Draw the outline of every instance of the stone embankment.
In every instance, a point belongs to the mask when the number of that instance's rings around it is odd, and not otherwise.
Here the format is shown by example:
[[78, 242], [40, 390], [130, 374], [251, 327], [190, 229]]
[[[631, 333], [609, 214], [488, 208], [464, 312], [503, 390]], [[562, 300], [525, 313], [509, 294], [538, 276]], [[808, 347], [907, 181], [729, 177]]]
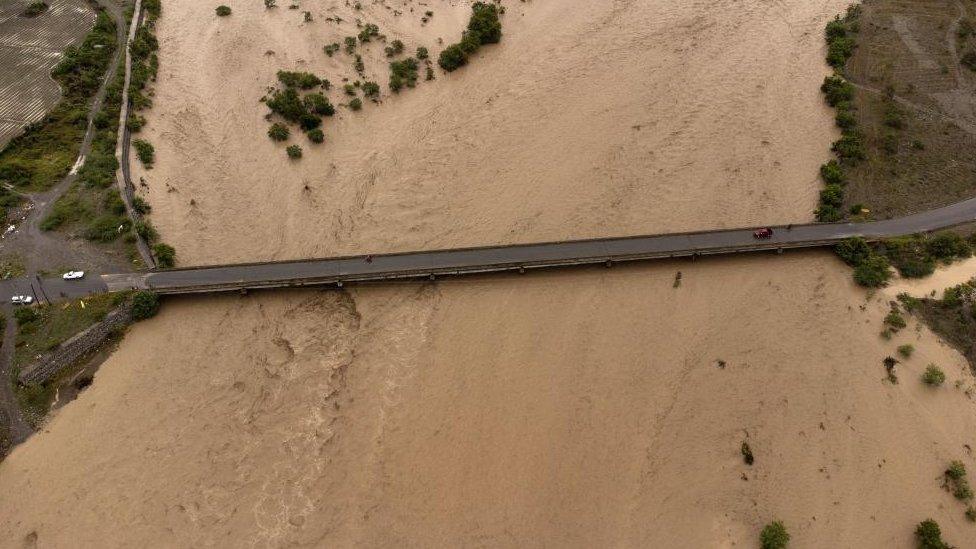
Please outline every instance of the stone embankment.
[[18, 381], [24, 385], [44, 383], [78, 360], [96, 349], [110, 336], [118, 331], [123, 329], [132, 322], [132, 305], [126, 304], [108, 313], [104, 319], [65, 341], [56, 348], [33, 364], [25, 368], [18, 377]]

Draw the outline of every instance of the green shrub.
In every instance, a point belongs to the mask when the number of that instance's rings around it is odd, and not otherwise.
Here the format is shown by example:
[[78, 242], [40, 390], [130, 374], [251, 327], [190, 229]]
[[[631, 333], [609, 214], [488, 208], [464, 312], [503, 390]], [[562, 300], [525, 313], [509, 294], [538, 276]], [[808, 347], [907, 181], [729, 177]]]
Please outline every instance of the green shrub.
[[318, 144], [323, 143], [325, 138], [323, 131], [320, 129], [313, 129], [307, 132], [307, 136], [311, 142]]
[[127, 232], [130, 226], [130, 222], [126, 219], [110, 214], [106, 214], [98, 217], [89, 223], [84, 232], [84, 237], [88, 240], [107, 243], [115, 240], [121, 234]]
[[839, 221], [843, 218], [841, 210], [836, 206], [829, 204], [824, 204], [822, 203], [814, 212], [817, 221], [827, 223]]
[[143, 198], [139, 196], [135, 196], [132, 201], [132, 205], [134, 210], [141, 215], [145, 215], [151, 212], [151, 206]]
[[946, 377], [943, 371], [939, 367], [934, 364], [927, 365], [925, 372], [922, 375], [922, 382], [931, 386], [941, 386], [944, 382]]
[[157, 266], [164, 269], [171, 268], [175, 266], [176, 251], [173, 247], [164, 243], [157, 243], [152, 248], [153, 255], [155, 256]]
[[418, 76], [418, 62], [412, 57], [399, 61], [395, 61], [390, 63], [391, 74], [389, 84], [390, 89], [395, 92], [399, 92], [404, 87], [415, 87]]
[[106, 210], [117, 216], [123, 216], [126, 212], [125, 204], [121, 197], [120, 193], [114, 189], [105, 194], [103, 201], [103, 205]]
[[891, 278], [890, 265], [888, 261], [885, 257], [875, 254], [874, 253], [854, 268], [854, 279], [859, 285], [867, 287], [879, 287], [885, 284]]
[[853, 53], [856, 46], [855, 39], [846, 37], [844, 38], [838, 38], [830, 42], [828, 46], [827, 60], [828, 64], [835, 68], [839, 68], [844, 66]]
[[376, 82], [368, 81], [364, 81], [361, 86], [364, 96], [369, 97], [375, 97], [379, 95], [380, 91], [380, 86]]
[[300, 88], [306, 90], [311, 89], [322, 84], [322, 80], [315, 75], [307, 72], [287, 71], [281, 70], [277, 72], [277, 79], [284, 85], [289, 88]]
[[415, 57], [420, 60], [425, 60], [429, 58], [429, 52], [427, 48], [422, 46], [417, 48]]
[[836, 208], [840, 208], [842, 204], [844, 195], [842, 187], [840, 185], [832, 184], [828, 184], [825, 189], [821, 190], [820, 195], [820, 203], [823, 205], [828, 205]]
[[302, 157], [303, 152], [301, 147], [297, 145], [291, 145], [286, 148], [286, 153], [289, 158], [293, 159], [297, 159]]
[[304, 113], [299, 120], [299, 124], [302, 130], [307, 131], [318, 127], [321, 125], [322, 121], [321, 117], [310, 113]]
[[499, 15], [497, 6], [483, 2], [477, 2], [472, 5], [472, 15], [469, 21], [468, 30], [468, 34], [478, 37], [480, 44], [486, 44], [497, 43], [501, 40], [502, 34], [502, 26], [499, 20]]
[[861, 264], [872, 256], [873, 252], [867, 242], [862, 237], [853, 237], [845, 240], [835, 246], [834, 250], [841, 259], [850, 266], [856, 266]]
[[910, 358], [915, 350], [913, 345], [909, 344], [902, 344], [897, 349], [898, 353], [905, 358]]
[[14, 310], [14, 316], [19, 326], [23, 326], [32, 322], [36, 321], [39, 317], [37, 310], [31, 307], [22, 307]]
[[334, 107], [325, 96], [320, 93], [312, 93], [307, 95], [303, 98], [303, 102], [307, 110], [317, 115], [332, 116], [336, 113]]
[[358, 35], [359, 41], [363, 43], [370, 42], [373, 37], [377, 37], [379, 34], [379, 29], [377, 25], [373, 24], [366, 24], [362, 29]]
[[949, 545], [944, 542], [941, 537], [941, 530], [937, 522], [931, 519], [927, 519], [919, 524], [915, 531], [918, 549], [951, 549]]
[[276, 7], [276, 0], [264, 0], [264, 5], [266, 9], [271, 9]]
[[972, 250], [969, 243], [959, 234], [952, 232], [943, 232], [934, 236], [927, 240], [925, 245], [927, 253], [936, 259], [947, 262], [957, 258], [964, 258], [972, 256]]
[[385, 48], [385, 53], [387, 57], [392, 57], [401, 54], [404, 50], [404, 45], [402, 41], [396, 39], [391, 42], [390, 45]]
[[353, 54], [355, 51], [357, 45], [357, 41], [355, 37], [348, 36], [350, 37], [344, 37], [345, 51], [348, 54]]
[[361, 75], [364, 73], [365, 69], [364, 63], [362, 58], [358, 53], [355, 57], [354, 66], [355, 71]]
[[307, 114], [305, 106], [297, 91], [290, 87], [283, 90], [274, 90], [271, 97], [266, 103], [271, 111], [281, 116], [286, 120], [293, 122], [298, 122], [303, 114]]
[[147, 221], [141, 220], [135, 223], [134, 228], [135, 232], [145, 241], [148, 243], [155, 241], [158, 237], [158, 233], [152, 225]]
[[449, 72], [456, 70], [467, 63], [467, 55], [458, 44], [454, 44], [447, 47], [441, 52], [438, 59], [438, 63], [441, 68]]
[[885, 316], [884, 323], [888, 325], [897, 330], [905, 328], [907, 324], [904, 318], [896, 311], [892, 310]]
[[340, 49], [340, 45], [337, 43], [334, 43], [324, 46], [323, 50], [330, 58]]
[[863, 160], [866, 156], [863, 144], [859, 132], [849, 132], [844, 134], [841, 138], [833, 143], [831, 148], [842, 161], [846, 161], [848, 164], [852, 164], [859, 160]]
[[918, 278], [927, 276], [933, 273], [935, 268], [935, 260], [928, 254], [925, 241], [918, 237], [900, 237], [886, 240], [883, 243], [884, 253], [903, 277], [910, 278]]
[[837, 126], [844, 130], [851, 130], [857, 127], [857, 120], [853, 112], [847, 109], [839, 109], [835, 117], [835, 122]]
[[268, 129], [268, 136], [274, 141], [280, 142], [288, 139], [290, 135], [290, 131], [288, 127], [283, 124], [279, 123], [275, 123]]
[[790, 537], [784, 525], [781, 521], [775, 521], [766, 525], [763, 529], [760, 535], [760, 540], [762, 549], [784, 549], [787, 547]]
[[155, 292], [149, 291], [139, 291], [134, 294], [132, 300], [132, 315], [134, 320], [144, 320], [155, 316], [158, 312], [160, 306], [159, 297]]
[[476, 51], [481, 45], [499, 42], [502, 36], [502, 29], [498, 9], [495, 5], [477, 1], [472, 7], [472, 14], [467, 29], [459, 43], [450, 45], [441, 52], [438, 59], [438, 64], [445, 70], [449, 72], [461, 67], [467, 63], [468, 56]]
[[354, 111], [358, 111], [362, 109], [362, 102], [359, 98], [355, 98], [350, 101], [348, 105], [350, 109]]
[[140, 139], [135, 139], [132, 143], [136, 150], [137, 156], [142, 163], [147, 169], [151, 169], [153, 167], [154, 159], [154, 147], [147, 141]]
[[959, 480], [965, 478], [966, 474], [966, 469], [964, 464], [961, 461], [953, 460], [945, 472], [946, 477], [952, 480]]
[[833, 107], [837, 107], [840, 104], [852, 100], [854, 96], [854, 86], [841, 77], [836, 75], [826, 76], [820, 90], [824, 93], [828, 104]]
[[228, 16], [232, 13], [231, 8], [225, 5], [219, 5], [215, 10], [217, 15], [221, 17]]

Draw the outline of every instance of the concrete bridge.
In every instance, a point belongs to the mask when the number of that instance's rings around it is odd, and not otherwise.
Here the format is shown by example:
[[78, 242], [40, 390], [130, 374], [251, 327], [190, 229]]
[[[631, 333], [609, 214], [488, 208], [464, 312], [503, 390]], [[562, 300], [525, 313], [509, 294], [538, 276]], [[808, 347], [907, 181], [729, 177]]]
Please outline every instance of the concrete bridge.
[[976, 198], [936, 209], [895, 219], [860, 223], [830, 223], [775, 226], [772, 238], [759, 240], [753, 237], [754, 227], [746, 228], [612, 238], [439, 250], [259, 263], [205, 266], [135, 273], [92, 275], [78, 281], [39, 278], [10, 280], [0, 283], [0, 300], [16, 294], [32, 295], [41, 302], [80, 297], [94, 293], [132, 289], [152, 290], [161, 294], [188, 294], [298, 287], [342, 286], [346, 284], [398, 280], [419, 281], [486, 273], [515, 272], [584, 265], [596, 265], [670, 258], [755, 252], [781, 252], [788, 249], [827, 247], [856, 235], [871, 240], [944, 229], [976, 220]]

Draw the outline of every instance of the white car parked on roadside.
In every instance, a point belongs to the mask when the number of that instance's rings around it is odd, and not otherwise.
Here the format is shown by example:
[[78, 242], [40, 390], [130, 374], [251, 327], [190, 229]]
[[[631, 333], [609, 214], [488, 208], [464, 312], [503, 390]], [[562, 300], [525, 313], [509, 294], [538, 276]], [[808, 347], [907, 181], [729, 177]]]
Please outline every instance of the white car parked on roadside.
[[70, 271], [63, 274], [62, 277], [65, 280], [73, 280], [80, 279], [84, 277], [85, 273], [84, 271]]
[[10, 301], [14, 304], [31, 304], [33, 301], [33, 297], [28, 295], [13, 295]]

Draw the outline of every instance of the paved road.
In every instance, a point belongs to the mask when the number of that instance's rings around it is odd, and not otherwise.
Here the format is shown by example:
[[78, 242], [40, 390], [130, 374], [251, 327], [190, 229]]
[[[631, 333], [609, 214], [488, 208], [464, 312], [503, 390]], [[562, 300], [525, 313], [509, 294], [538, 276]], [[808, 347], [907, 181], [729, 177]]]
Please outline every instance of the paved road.
[[862, 236], [869, 240], [937, 230], [976, 221], [976, 199], [897, 219], [863, 223], [810, 224], [774, 227], [774, 237], [756, 241], [750, 228], [546, 243], [386, 254], [371, 256], [355, 256], [280, 262], [199, 267], [140, 273], [107, 274], [69, 282], [58, 279], [22, 279], [0, 282], [0, 300], [15, 294], [33, 295], [42, 302], [76, 298], [95, 293], [128, 289], [151, 289], [162, 294], [183, 294], [269, 288], [312, 286], [391, 280], [428, 279], [432, 277], [538, 269], [574, 265], [598, 264], [700, 255], [713, 255], [829, 246], [849, 237]]
[[[115, 264], [90, 247], [73, 245], [62, 237], [40, 230], [40, 223], [56, 202], [76, 180], [77, 172], [73, 170], [48, 191], [26, 195], [31, 204], [17, 230], [4, 235], [1, 247], [4, 252], [23, 255], [28, 276], [22, 279], [2, 282], [0, 312], [6, 319], [0, 353], [0, 414], [9, 434], [10, 441], [15, 444], [24, 440], [33, 432], [23, 417], [10, 383], [12, 359], [16, 337], [16, 323], [13, 317], [9, 299], [11, 295], [31, 295], [40, 301], [46, 301], [49, 294], [52, 300], [62, 299], [64, 280], [42, 282], [37, 273], [43, 269], [51, 269], [63, 265], [93, 265], [106, 266]], [[121, 60], [125, 42], [125, 28], [122, 8], [113, 0], [96, 0], [116, 24], [117, 49], [107, 69], [99, 88], [91, 101], [85, 134], [79, 148], [79, 157], [84, 158], [90, 153], [94, 132], [94, 118], [101, 109], [109, 86], [113, 80]], [[92, 292], [105, 290], [96, 276]], [[71, 287], [69, 291], [75, 294], [79, 293], [79, 288]]]

